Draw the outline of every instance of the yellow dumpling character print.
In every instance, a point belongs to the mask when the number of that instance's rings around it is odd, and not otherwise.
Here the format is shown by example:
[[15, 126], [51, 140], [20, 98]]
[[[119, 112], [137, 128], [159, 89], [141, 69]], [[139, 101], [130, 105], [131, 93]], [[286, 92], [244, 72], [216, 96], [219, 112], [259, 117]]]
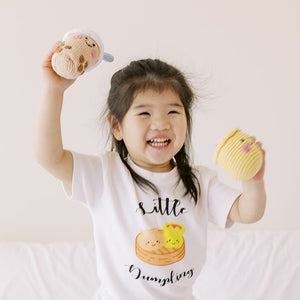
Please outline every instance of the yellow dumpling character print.
[[163, 245], [167, 248], [175, 248], [177, 249], [181, 247], [184, 241], [183, 238], [183, 234], [185, 231], [185, 229], [183, 225], [181, 224], [177, 224], [172, 222], [170, 223], [166, 223], [166, 224], [162, 226], [164, 233], [165, 241], [165, 245]]
[[170, 222], [162, 226], [163, 229], [155, 228], [150, 229], [141, 231], [136, 237], [135, 244], [135, 248], [137, 257], [146, 263], [154, 265], [161, 266], [172, 264], [182, 260], [185, 255], [185, 244], [183, 236], [185, 229], [183, 225], [178, 223]]

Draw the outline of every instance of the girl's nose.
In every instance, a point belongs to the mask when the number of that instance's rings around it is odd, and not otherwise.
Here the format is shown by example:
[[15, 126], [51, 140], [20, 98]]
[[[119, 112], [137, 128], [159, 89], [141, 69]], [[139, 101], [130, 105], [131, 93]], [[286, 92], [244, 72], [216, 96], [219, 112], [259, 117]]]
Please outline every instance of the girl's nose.
[[163, 131], [161, 130], [166, 130], [170, 129], [170, 124], [168, 119], [164, 117], [157, 117], [153, 119], [150, 128], [152, 130], [158, 130]]

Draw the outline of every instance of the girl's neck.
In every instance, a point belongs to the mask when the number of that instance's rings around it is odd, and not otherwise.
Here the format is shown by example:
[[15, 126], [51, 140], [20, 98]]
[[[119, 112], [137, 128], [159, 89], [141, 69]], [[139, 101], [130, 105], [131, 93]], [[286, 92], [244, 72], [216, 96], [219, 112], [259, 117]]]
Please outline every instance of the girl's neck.
[[170, 160], [172, 161], [167, 162], [164, 164], [159, 165], [155, 165], [149, 166], [150, 165], [145, 166], [134, 160], [129, 156], [129, 158], [132, 162], [132, 163], [141, 168], [154, 173], [163, 173], [170, 172], [176, 165], [176, 163], [174, 159]]

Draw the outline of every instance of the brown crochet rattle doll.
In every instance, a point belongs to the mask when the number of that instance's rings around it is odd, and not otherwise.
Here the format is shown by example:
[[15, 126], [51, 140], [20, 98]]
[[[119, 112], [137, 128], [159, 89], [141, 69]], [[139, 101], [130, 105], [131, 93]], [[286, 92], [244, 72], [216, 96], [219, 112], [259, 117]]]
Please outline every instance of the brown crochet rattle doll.
[[102, 60], [110, 62], [114, 59], [112, 55], [104, 52], [104, 46], [102, 41], [97, 34], [89, 30], [73, 29], [65, 34], [60, 45], [52, 57], [52, 66], [55, 72], [62, 77], [69, 79], [74, 79], [81, 75], [88, 70], [95, 68]]

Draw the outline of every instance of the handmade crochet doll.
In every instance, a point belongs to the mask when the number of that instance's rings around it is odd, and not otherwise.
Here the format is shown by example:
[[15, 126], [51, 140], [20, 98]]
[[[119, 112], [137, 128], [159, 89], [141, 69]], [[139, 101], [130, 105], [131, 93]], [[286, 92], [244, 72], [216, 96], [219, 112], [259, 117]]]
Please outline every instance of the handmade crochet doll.
[[239, 129], [234, 129], [225, 136], [217, 145], [215, 152], [215, 158], [214, 156], [215, 163], [235, 179], [242, 180], [246, 180], [250, 179], [255, 176], [260, 169], [262, 165], [263, 161], [263, 155], [261, 150], [258, 145], [256, 145], [250, 137]]
[[89, 30], [73, 29], [65, 34], [61, 43], [52, 57], [52, 66], [55, 72], [62, 77], [69, 79], [75, 79], [86, 71], [95, 68], [102, 60], [110, 62], [113, 61], [113, 57], [109, 54], [104, 52], [104, 48], [103, 43], [100, 38], [97, 34]]

